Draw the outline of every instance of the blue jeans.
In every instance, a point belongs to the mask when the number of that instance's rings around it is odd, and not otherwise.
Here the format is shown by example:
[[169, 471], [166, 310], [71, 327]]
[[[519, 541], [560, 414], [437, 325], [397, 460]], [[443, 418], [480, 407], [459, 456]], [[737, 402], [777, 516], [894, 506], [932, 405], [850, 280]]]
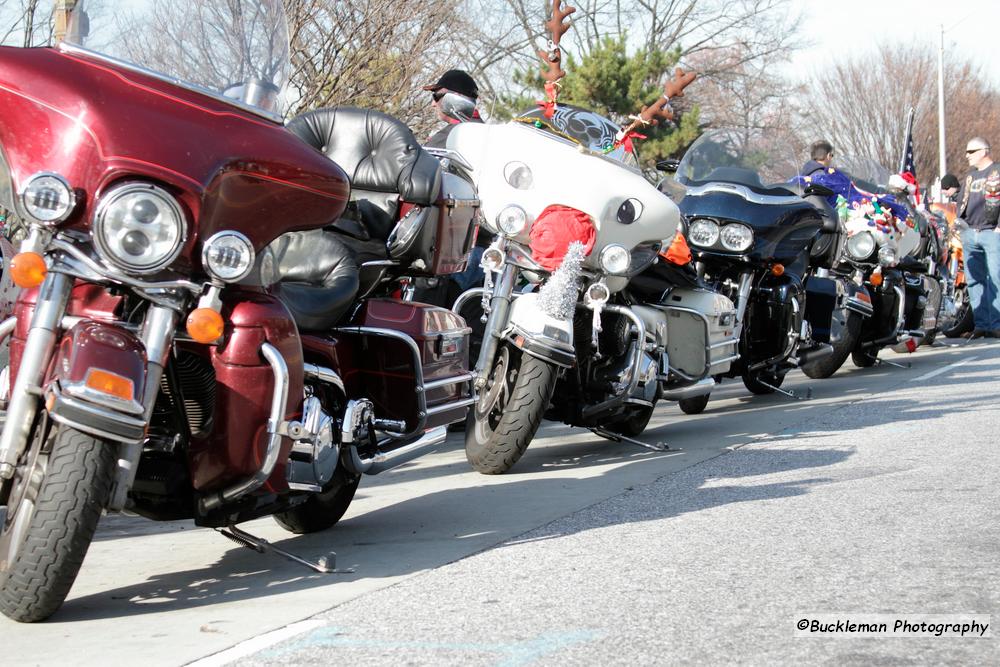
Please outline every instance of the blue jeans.
[[463, 292], [473, 287], [482, 287], [485, 276], [482, 268], [480, 262], [484, 252], [484, 248], [474, 246], [470, 251], [466, 269], [460, 273], [451, 274], [451, 277]]
[[1000, 233], [993, 230], [975, 230], [967, 229], [961, 232], [964, 260], [964, 267], [970, 301], [973, 312], [975, 329], [1000, 330]]

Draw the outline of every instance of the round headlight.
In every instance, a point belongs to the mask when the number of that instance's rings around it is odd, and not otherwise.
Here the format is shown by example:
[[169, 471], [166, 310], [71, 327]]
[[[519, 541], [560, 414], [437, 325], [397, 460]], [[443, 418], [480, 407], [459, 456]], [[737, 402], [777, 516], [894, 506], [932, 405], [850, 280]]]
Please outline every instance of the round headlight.
[[163, 189], [150, 184], [128, 183], [111, 189], [103, 196], [97, 209], [93, 226], [93, 232], [97, 250], [104, 260], [130, 271], [142, 274], [155, 272], [165, 267], [175, 260], [184, 242], [186, 231], [186, 225], [183, 213], [176, 199]]
[[527, 223], [527, 214], [521, 207], [514, 205], [510, 205], [501, 210], [497, 217], [497, 225], [499, 230], [504, 234], [508, 236], [516, 236], [523, 231]]
[[720, 237], [722, 246], [727, 250], [735, 252], [743, 252], [750, 248], [753, 242], [753, 232], [747, 225], [735, 223], [725, 225], [721, 228]]
[[238, 282], [249, 274], [253, 266], [255, 258], [255, 253], [252, 245], [248, 238], [239, 232], [231, 231], [222, 231], [215, 234], [206, 241], [202, 250], [202, 260], [204, 268], [213, 276], [225, 282]]
[[720, 233], [719, 225], [714, 220], [708, 219], [698, 219], [691, 222], [689, 227], [688, 238], [693, 244], [697, 246], [708, 247], [712, 246], [718, 241]]
[[898, 260], [898, 253], [896, 248], [891, 246], [884, 246], [879, 249], [878, 256], [879, 263], [884, 266], [891, 266], [896, 264]]
[[533, 175], [531, 169], [524, 163], [515, 161], [507, 164], [504, 168], [504, 177], [508, 184], [517, 189], [522, 190], [527, 190], [531, 188], [533, 183]]
[[631, 253], [624, 247], [617, 244], [612, 244], [605, 247], [600, 253], [599, 260], [601, 268], [607, 273], [615, 275], [626, 273], [631, 263]]
[[875, 248], [876, 244], [874, 237], [870, 232], [864, 231], [850, 237], [846, 244], [846, 250], [851, 257], [857, 260], [862, 260], [866, 259], [871, 255]]
[[46, 224], [55, 224], [66, 219], [74, 208], [76, 201], [74, 193], [65, 179], [59, 174], [44, 172], [31, 176], [20, 194], [26, 213], [39, 222]]

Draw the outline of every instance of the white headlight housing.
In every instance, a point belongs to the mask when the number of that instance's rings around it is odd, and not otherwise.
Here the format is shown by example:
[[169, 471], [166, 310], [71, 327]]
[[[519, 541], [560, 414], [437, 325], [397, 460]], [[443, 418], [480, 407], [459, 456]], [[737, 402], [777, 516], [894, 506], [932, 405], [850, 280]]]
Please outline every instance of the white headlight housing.
[[35, 220], [46, 225], [56, 224], [63, 221], [69, 216], [76, 204], [75, 195], [67, 182], [61, 175], [49, 172], [41, 172], [30, 177], [21, 192], [21, 200], [26, 213]]
[[892, 266], [896, 264], [898, 260], [898, 252], [896, 248], [892, 246], [884, 246], [879, 249], [878, 256], [879, 263], [884, 266]]
[[525, 228], [527, 223], [527, 215], [523, 208], [516, 205], [509, 205], [500, 211], [497, 217], [497, 228], [504, 234], [511, 237], [516, 236], [522, 232]]
[[599, 262], [602, 270], [609, 274], [616, 275], [620, 275], [627, 272], [631, 262], [631, 253], [624, 247], [618, 244], [612, 244], [605, 247], [601, 252], [599, 258]]
[[868, 258], [875, 249], [876, 242], [871, 232], [863, 231], [852, 236], [847, 240], [846, 249], [849, 255], [856, 260], [863, 260]]
[[520, 190], [527, 190], [531, 188], [533, 184], [533, 174], [529, 166], [522, 162], [515, 161], [507, 164], [504, 168], [504, 175], [505, 179], [510, 186]]
[[721, 227], [720, 237], [722, 246], [728, 251], [737, 252], [743, 252], [747, 250], [752, 246], [754, 237], [753, 232], [750, 227], [737, 223], [731, 223]]
[[229, 230], [216, 233], [205, 242], [202, 249], [202, 263], [207, 272], [214, 277], [225, 282], [238, 282], [249, 274], [254, 264], [255, 258], [255, 253], [252, 245], [248, 238], [239, 232]]
[[133, 182], [117, 186], [107, 191], [98, 205], [93, 225], [93, 234], [98, 252], [104, 260], [134, 273], [145, 274], [156, 272], [172, 263], [180, 252], [186, 236], [186, 222], [180, 206], [174, 197], [156, 185]]
[[701, 218], [691, 222], [688, 231], [688, 238], [691, 243], [697, 246], [704, 247], [711, 247], [718, 241], [720, 234], [719, 224], [715, 220]]

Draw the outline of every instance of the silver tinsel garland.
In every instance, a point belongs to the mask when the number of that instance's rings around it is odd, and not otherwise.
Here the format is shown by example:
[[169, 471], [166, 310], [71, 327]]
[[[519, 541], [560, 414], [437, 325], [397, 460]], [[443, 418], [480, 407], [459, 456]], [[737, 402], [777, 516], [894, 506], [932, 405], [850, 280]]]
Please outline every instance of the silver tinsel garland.
[[538, 299], [539, 305], [544, 312], [552, 317], [565, 320], [573, 317], [578, 299], [578, 286], [581, 274], [583, 261], [586, 255], [584, 245], [578, 241], [570, 244], [560, 266], [540, 289]]

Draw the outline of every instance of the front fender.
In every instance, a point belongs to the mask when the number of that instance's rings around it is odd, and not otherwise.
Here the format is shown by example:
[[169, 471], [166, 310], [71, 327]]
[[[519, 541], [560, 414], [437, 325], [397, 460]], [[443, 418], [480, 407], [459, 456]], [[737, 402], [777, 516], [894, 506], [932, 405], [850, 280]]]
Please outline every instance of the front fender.
[[46, 387], [46, 396], [50, 415], [54, 420], [95, 436], [122, 442], [139, 442], [144, 438], [146, 426], [143, 405], [147, 368], [147, 359], [144, 346], [131, 332], [115, 324], [86, 320], [75, 325], [64, 334], [54, 357]]
[[503, 336], [526, 353], [563, 367], [572, 367], [576, 360], [573, 338], [573, 321], [560, 319], [548, 315], [540, 306], [537, 293], [529, 293], [516, 298], [511, 306], [508, 327]]

